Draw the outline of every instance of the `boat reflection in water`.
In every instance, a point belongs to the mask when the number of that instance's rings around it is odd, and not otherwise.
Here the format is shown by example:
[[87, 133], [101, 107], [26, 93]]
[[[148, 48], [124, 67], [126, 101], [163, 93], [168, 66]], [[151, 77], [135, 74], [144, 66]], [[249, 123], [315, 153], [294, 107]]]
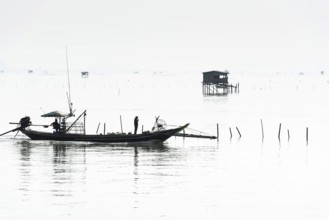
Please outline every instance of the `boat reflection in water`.
[[[163, 164], [170, 160], [175, 160], [175, 151], [164, 143], [148, 144], [113, 144], [91, 143], [91, 144], [72, 142], [46, 141], [36, 141], [24, 140], [16, 143], [20, 156], [20, 190], [26, 200], [30, 200], [33, 195], [38, 194], [47, 200], [47, 202], [55, 205], [76, 204], [88, 204], [91, 198], [98, 202], [119, 196], [118, 193], [124, 186], [131, 193], [134, 200], [131, 205], [135, 207], [140, 199], [135, 197], [144, 193], [146, 180], [151, 178], [152, 181], [154, 175], [164, 176], [169, 174], [163, 172]], [[159, 178], [157, 181], [163, 182]]]

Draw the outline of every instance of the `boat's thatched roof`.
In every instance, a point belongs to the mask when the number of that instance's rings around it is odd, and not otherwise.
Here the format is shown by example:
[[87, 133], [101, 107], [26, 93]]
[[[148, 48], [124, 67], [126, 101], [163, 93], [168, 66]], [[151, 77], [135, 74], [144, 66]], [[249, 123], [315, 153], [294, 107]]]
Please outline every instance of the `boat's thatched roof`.
[[41, 117], [66, 117], [70, 114], [59, 111], [54, 111], [41, 115]]

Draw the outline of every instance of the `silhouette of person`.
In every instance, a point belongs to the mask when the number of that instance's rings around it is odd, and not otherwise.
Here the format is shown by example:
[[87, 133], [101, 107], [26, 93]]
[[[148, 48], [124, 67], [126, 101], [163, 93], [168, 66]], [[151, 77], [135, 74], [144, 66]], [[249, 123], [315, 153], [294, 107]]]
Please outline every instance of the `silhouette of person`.
[[55, 121], [49, 125], [53, 126], [53, 129], [56, 131], [54, 132], [58, 132], [60, 128], [60, 124], [58, 122], [56, 118]]
[[134, 134], [138, 133], [137, 132], [139, 119], [138, 120], [138, 116], [136, 116], [134, 120]]

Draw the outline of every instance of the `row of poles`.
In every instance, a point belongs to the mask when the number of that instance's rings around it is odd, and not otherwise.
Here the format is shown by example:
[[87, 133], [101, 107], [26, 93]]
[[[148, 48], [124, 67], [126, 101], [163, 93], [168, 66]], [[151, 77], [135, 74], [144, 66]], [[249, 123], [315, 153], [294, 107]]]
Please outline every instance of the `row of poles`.
[[[217, 122], [217, 141], [219, 141], [219, 125]], [[237, 126], [236, 129], [239, 135], [239, 138], [243, 137], [242, 136], [240, 131]], [[231, 127], [229, 127], [230, 135], [231, 140], [233, 136]]]
[[[120, 121], [121, 133], [123, 133], [122, 118], [120, 114]], [[106, 123], [104, 123], [103, 134], [106, 135]], [[99, 128], [101, 123], [99, 122], [96, 132], [96, 134], [98, 134]]]
[[[281, 122], [279, 125], [278, 138], [280, 142], [281, 139]], [[309, 132], [308, 132], [309, 130], [307, 126], [306, 128], [306, 141], [308, 144], [308, 136]], [[288, 141], [290, 140], [290, 133], [289, 129], [287, 129]], [[264, 138], [263, 123], [262, 126], [262, 137], [264, 140]], [[261, 122], [262, 124], [262, 119]]]
[[[264, 128], [262, 119], [260, 120], [261, 124], [262, 138], [262, 142], [264, 139]], [[279, 125], [278, 138], [280, 142], [281, 140], [281, 122]], [[309, 136], [309, 130], [307, 126], [306, 128], [306, 141], [308, 144]], [[219, 125], [217, 122], [217, 141], [219, 141]], [[239, 138], [243, 137], [242, 136], [240, 131], [238, 127], [236, 127], [236, 129], [239, 135]], [[231, 127], [229, 127], [230, 136], [231, 140], [233, 136]], [[288, 141], [290, 140], [290, 133], [289, 129], [287, 129]]]
[[[123, 130], [122, 120], [122, 116], [120, 114], [120, 121], [121, 133], [123, 134], [124, 133]], [[106, 135], [106, 123], [104, 123], [103, 132], [104, 135]], [[101, 123], [99, 121], [97, 128], [96, 133], [97, 135], [100, 127], [100, 125]], [[142, 132], [143, 134], [144, 128], [143, 124], [141, 128], [142, 128]]]

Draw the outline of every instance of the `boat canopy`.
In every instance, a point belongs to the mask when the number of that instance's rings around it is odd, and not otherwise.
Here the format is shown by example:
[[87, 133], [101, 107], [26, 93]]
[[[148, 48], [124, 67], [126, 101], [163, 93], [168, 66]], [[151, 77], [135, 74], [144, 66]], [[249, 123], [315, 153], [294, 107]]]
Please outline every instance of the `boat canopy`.
[[70, 116], [68, 115], [70, 114], [59, 111], [54, 111], [41, 115], [41, 117], [65, 117]]

